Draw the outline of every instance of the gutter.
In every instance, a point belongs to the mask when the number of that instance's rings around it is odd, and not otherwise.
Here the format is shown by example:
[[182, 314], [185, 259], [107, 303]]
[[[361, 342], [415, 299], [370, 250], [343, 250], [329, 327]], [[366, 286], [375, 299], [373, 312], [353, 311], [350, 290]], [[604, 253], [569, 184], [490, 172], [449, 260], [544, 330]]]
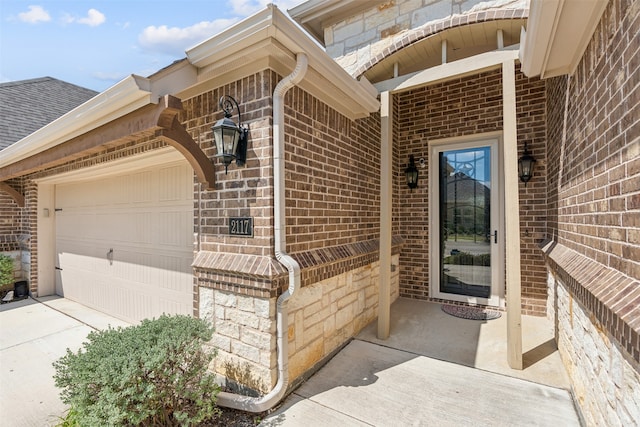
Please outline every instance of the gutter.
[[[347, 100], [351, 101], [337, 110], [351, 119], [361, 118], [379, 110], [380, 106], [375, 88], [365, 79], [356, 80], [326, 54], [323, 48], [306, 34], [297, 24], [288, 17], [275, 5], [269, 4], [265, 9], [186, 51], [188, 61], [200, 70], [210, 67], [215, 67], [229, 62], [246, 64], [256, 60], [257, 56], [268, 55], [264, 49], [254, 52], [253, 47], [266, 40], [274, 40], [291, 52], [305, 52], [311, 73], [306, 77], [304, 89], [321, 98], [321, 94], [333, 96], [334, 100], [330, 102], [325, 100], [328, 104], [341, 105]], [[230, 67], [216, 73], [229, 72]], [[274, 58], [281, 62], [285, 58]], [[213, 73], [214, 69], [208, 70]]]
[[273, 129], [274, 149], [273, 153], [274, 181], [274, 212], [275, 254], [277, 259], [289, 272], [289, 282], [288, 289], [278, 297], [276, 305], [276, 328], [278, 380], [273, 390], [264, 396], [256, 398], [225, 392], [220, 392], [217, 397], [217, 405], [240, 410], [257, 413], [270, 409], [280, 402], [286, 392], [289, 381], [288, 363], [289, 359], [288, 350], [288, 307], [287, 303], [300, 285], [300, 266], [286, 251], [285, 181], [284, 130], [284, 96], [288, 90], [298, 84], [305, 76], [308, 66], [308, 59], [305, 53], [297, 53], [296, 67], [292, 73], [279, 82], [274, 91], [273, 98]]

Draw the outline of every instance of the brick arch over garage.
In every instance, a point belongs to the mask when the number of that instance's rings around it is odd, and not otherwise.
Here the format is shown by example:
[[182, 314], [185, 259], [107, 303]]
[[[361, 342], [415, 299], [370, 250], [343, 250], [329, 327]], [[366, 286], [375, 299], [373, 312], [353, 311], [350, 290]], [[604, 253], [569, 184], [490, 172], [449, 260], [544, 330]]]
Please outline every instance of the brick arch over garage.
[[392, 44], [383, 49], [369, 60], [361, 65], [352, 72], [353, 76], [360, 78], [369, 70], [385, 59], [405, 48], [444, 31], [458, 27], [475, 24], [499, 20], [505, 20], [526, 19], [528, 16], [528, 9], [495, 9], [493, 10], [485, 10], [462, 15], [454, 15], [447, 18], [432, 22], [415, 29], [406, 32], [394, 40]]

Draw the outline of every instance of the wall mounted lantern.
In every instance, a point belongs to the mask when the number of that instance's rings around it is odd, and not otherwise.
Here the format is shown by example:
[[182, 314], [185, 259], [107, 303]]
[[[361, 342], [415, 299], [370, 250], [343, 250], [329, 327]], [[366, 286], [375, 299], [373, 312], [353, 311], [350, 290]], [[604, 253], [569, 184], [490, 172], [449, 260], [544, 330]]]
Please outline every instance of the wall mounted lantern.
[[525, 141], [524, 151], [522, 156], [518, 159], [518, 173], [520, 180], [526, 184], [532, 178], [533, 174], [534, 164], [536, 161], [534, 157], [531, 154], [528, 149], [527, 142]]
[[[246, 157], [248, 133], [248, 126], [242, 125], [240, 112], [238, 104], [233, 97], [226, 95], [220, 98], [219, 103], [220, 108], [224, 111], [224, 118], [220, 119], [212, 128], [217, 151], [217, 155], [214, 157], [221, 158], [225, 168], [226, 175], [229, 164], [235, 159], [237, 166], [243, 166], [246, 162]], [[238, 115], [238, 125], [231, 119], [234, 106]]]
[[411, 189], [417, 188], [418, 178], [418, 170], [415, 164], [414, 156], [410, 154], [409, 159], [409, 163], [405, 171], [406, 178], [408, 187]]

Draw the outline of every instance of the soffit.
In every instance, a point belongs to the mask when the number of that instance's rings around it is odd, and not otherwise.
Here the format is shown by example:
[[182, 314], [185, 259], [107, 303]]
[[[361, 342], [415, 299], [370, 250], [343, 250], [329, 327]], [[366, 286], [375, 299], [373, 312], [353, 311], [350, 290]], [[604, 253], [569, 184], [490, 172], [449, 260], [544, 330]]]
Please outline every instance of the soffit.
[[442, 63], [442, 43], [446, 40], [447, 63], [470, 57], [482, 53], [497, 50], [498, 30], [502, 30], [503, 40], [503, 46], [515, 45], [519, 43], [521, 29], [527, 20], [521, 19], [513, 19], [511, 20], [497, 20], [456, 27], [437, 33], [403, 48], [381, 61], [363, 74], [373, 84], [393, 78], [397, 64], [399, 76], [409, 74], [443, 64]]
[[299, 86], [351, 119], [364, 117], [380, 109], [376, 91], [366, 79], [360, 81], [356, 80], [326, 54], [324, 50], [274, 5], [269, 5], [266, 9], [187, 51], [187, 58], [198, 70], [197, 83], [176, 94], [183, 100], [214, 87], [219, 87], [266, 68], [271, 68], [283, 76], [292, 72], [296, 63], [295, 58], [298, 53], [304, 53], [308, 56], [309, 70]]
[[538, 76], [545, 78], [573, 73], [579, 62], [607, 5], [607, 1], [600, 0], [594, 1], [572, 0], [547, 0], [543, 1], [532, 1], [526, 31], [521, 44], [520, 57], [523, 72], [529, 77]]

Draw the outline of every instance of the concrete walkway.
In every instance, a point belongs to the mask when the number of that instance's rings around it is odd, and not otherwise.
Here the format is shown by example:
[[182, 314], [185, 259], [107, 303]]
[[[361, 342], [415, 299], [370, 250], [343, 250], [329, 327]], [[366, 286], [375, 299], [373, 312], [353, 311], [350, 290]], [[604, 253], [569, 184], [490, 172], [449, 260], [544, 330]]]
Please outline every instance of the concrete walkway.
[[325, 366], [287, 398], [284, 405], [264, 420], [262, 426], [308, 427], [343, 426], [579, 426], [580, 422], [569, 392], [569, 382], [553, 340], [553, 325], [544, 318], [523, 316], [523, 343], [525, 370], [511, 370], [506, 363], [506, 317], [488, 321], [475, 321], [456, 318], [442, 312], [440, 304], [399, 298], [391, 307], [391, 336], [386, 340], [376, 339], [376, 321], [369, 325]]
[[283, 406], [264, 420], [261, 426], [302, 426], [307, 427], [346, 426], [580, 426], [570, 395], [567, 391], [477, 369], [438, 360], [358, 340], [354, 340], [307, 382], [289, 396]]
[[124, 322], [60, 297], [48, 297], [40, 299], [42, 303], [29, 299], [0, 305], [0, 425], [16, 427], [38, 427], [56, 425], [64, 414], [66, 407], [59, 398], [59, 390], [55, 387], [53, 376], [55, 372], [52, 363], [64, 355], [67, 348], [77, 351], [91, 331], [112, 326], [127, 326]]

